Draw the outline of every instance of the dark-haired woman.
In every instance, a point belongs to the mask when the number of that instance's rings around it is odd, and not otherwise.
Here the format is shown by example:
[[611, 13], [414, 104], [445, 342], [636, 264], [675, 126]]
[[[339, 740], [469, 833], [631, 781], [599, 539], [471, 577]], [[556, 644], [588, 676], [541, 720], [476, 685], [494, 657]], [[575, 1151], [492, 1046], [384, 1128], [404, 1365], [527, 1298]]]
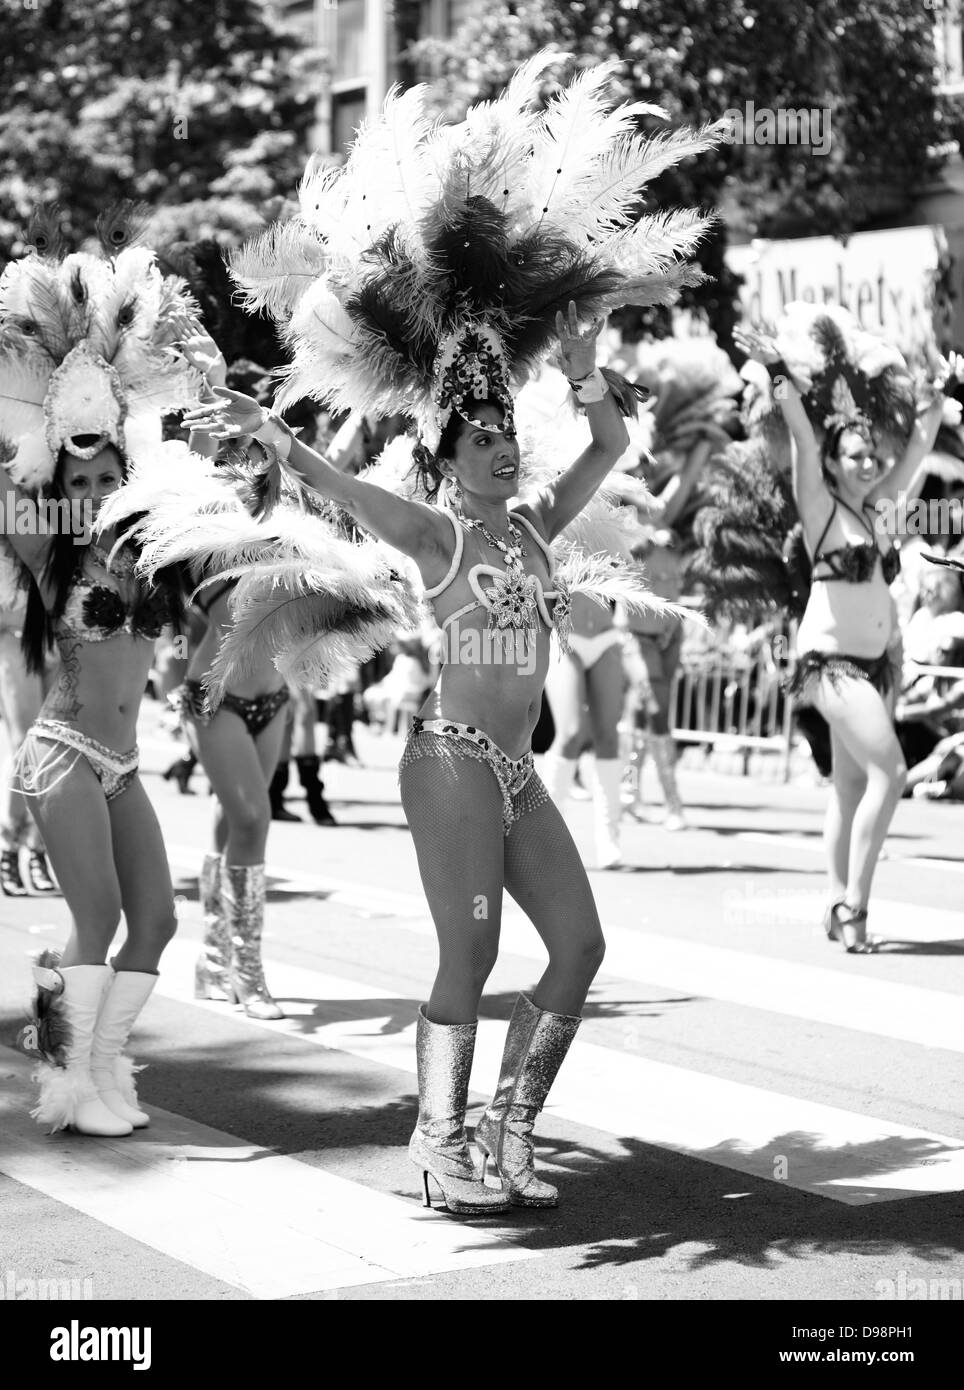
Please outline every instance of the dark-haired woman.
[[776, 393], [794, 442], [793, 491], [812, 565], [812, 588], [798, 632], [798, 653], [790, 693], [805, 696], [830, 725], [832, 752], [832, 779], [824, 831], [830, 882], [830, 901], [825, 922], [827, 935], [853, 954], [875, 949], [867, 931], [869, 899], [874, 872], [907, 776], [893, 721], [895, 644], [899, 641], [895, 604], [889, 589], [899, 570], [899, 552], [878, 532], [873, 508], [882, 499], [895, 500], [917, 472], [921, 459], [931, 450], [940, 421], [943, 401], [939, 394], [919, 416], [900, 462], [886, 449], [871, 425], [857, 414], [831, 422], [820, 442], [773, 340], [752, 330], [737, 329], [733, 341], [753, 359], [779, 371], [782, 389]]
[[[39, 673], [53, 644], [61, 659], [53, 685], [17, 756], [16, 779], [40, 830], [74, 922], [57, 970], [38, 968], [38, 1015], [48, 1014], [53, 1001], [69, 1027], [63, 1050], [39, 1066], [40, 1101], [32, 1113], [39, 1122], [92, 1135], [123, 1136], [148, 1124], [149, 1118], [138, 1106], [131, 1061], [121, 1054], [133, 1025], [156, 983], [159, 959], [176, 928], [173, 889], [159, 824], [138, 776], [137, 717], [151, 665], [155, 641], [167, 623], [178, 619], [180, 593], [176, 581], [163, 576], [147, 590], [132, 575], [136, 557], [128, 544], [109, 555], [116, 538], [108, 531], [94, 543], [87, 534], [20, 534], [7, 527], [14, 548], [32, 575], [23, 639], [28, 669]], [[87, 506], [95, 518], [102, 499], [123, 485], [126, 462], [115, 447], [81, 436], [59, 453], [51, 487], [53, 496]], [[0, 505], [14, 501], [19, 513], [38, 504], [8, 484]], [[109, 966], [106, 958], [124, 912], [127, 936]]]
[[[532, 767], [531, 736], [538, 718], [550, 655], [550, 632], [569, 616], [565, 592], [556, 590], [550, 543], [586, 505], [629, 440], [609, 385], [594, 367], [596, 331], [580, 335], [572, 304], [567, 319], [557, 318], [564, 368], [580, 392], [591, 428], [591, 445], [554, 486], [509, 512], [507, 503], [519, 490], [520, 448], [503, 404], [469, 395], [453, 410], [434, 455], [420, 454], [423, 479], [443, 506], [411, 501], [335, 470], [247, 399], [230, 393], [188, 418], [195, 427], [226, 436], [251, 432], [273, 444], [312, 486], [347, 509], [363, 526], [416, 560], [445, 640], [441, 675], [413, 724], [400, 769], [402, 798], [439, 940], [440, 964], [428, 1004], [420, 1012], [418, 1034], [419, 1120], [408, 1152], [423, 1174], [427, 1202], [429, 1173], [443, 1190], [450, 1211], [484, 1213], [514, 1205], [555, 1206], [557, 1190], [534, 1175], [532, 1128], [579, 1025], [581, 1009], [605, 951], [602, 931], [585, 870], [562, 817]], [[525, 909], [549, 951], [549, 964], [531, 995], [521, 995], [509, 1026], [498, 1090], [476, 1130], [476, 1144], [495, 1162], [504, 1186], [496, 1193], [478, 1177], [466, 1143], [464, 1125], [469, 1073], [481, 992], [497, 958], [504, 889]]]
[[[0, 774], [0, 889], [6, 896], [25, 896], [31, 891], [35, 894], [55, 894], [58, 890], [51, 879], [42, 838], [30, 816], [26, 801], [12, 783], [12, 767], [15, 756], [40, 708], [49, 683], [49, 669], [42, 677], [26, 671], [21, 645], [25, 614], [22, 596], [18, 594], [16, 606], [0, 611], [0, 712], [8, 745]], [[27, 883], [22, 876], [21, 852], [27, 848]]]
[[[200, 589], [193, 606], [204, 633], [191, 655], [184, 683], [173, 697], [183, 719], [192, 748], [200, 760], [215, 796], [211, 849], [203, 858], [198, 891], [204, 920], [204, 939], [195, 974], [195, 997], [239, 1003], [250, 1017], [274, 1020], [285, 1016], [267, 988], [261, 959], [266, 893], [265, 863], [267, 838], [272, 818], [269, 790], [284, 740], [289, 687], [269, 661], [255, 666], [234, 682], [215, 712], [209, 708], [203, 683], [233, 622], [230, 605], [235, 582], [228, 581]], [[227, 374], [224, 360], [212, 338], [196, 326], [184, 323], [180, 346], [186, 358], [205, 376], [209, 387], [223, 387]], [[191, 446], [204, 455], [216, 452], [216, 441], [192, 433]]]

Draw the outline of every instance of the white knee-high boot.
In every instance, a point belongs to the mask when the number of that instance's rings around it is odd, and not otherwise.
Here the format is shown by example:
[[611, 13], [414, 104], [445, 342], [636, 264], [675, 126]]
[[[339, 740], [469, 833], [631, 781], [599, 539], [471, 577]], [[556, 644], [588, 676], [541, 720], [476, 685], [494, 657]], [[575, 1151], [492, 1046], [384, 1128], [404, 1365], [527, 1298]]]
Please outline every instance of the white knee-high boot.
[[[34, 967], [34, 974], [43, 999], [43, 1012], [57, 1015], [58, 1032], [62, 1032], [63, 1040], [56, 1054], [62, 1061], [62, 1065], [41, 1064], [33, 1074], [40, 1087], [39, 1101], [30, 1113], [40, 1124], [50, 1124], [52, 1132], [70, 1126], [81, 1133], [94, 1136], [115, 1137], [131, 1134], [133, 1126], [110, 1109], [100, 1096], [91, 1074], [91, 1055], [95, 1030], [105, 990], [112, 972], [109, 964], [50, 968]], [[38, 1019], [42, 1010], [38, 1000]]]
[[562, 814], [565, 815], [565, 806], [570, 794], [579, 759], [564, 758], [550, 749], [544, 756], [542, 770], [542, 779], [550, 796]]
[[599, 867], [604, 868], [615, 867], [622, 863], [622, 855], [619, 838], [619, 824], [621, 813], [621, 785], [623, 765], [619, 758], [603, 759], [596, 757], [594, 761], [595, 772], [594, 793], [594, 803], [597, 855]]
[[91, 1075], [103, 1102], [111, 1111], [136, 1129], [146, 1127], [151, 1119], [138, 1105], [134, 1074], [137, 1069], [131, 1059], [123, 1054], [131, 1029], [157, 982], [158, 975], [144, 972], [119, 971], [114, 973], [107, 987], [96, 1027], [91, 1054]]

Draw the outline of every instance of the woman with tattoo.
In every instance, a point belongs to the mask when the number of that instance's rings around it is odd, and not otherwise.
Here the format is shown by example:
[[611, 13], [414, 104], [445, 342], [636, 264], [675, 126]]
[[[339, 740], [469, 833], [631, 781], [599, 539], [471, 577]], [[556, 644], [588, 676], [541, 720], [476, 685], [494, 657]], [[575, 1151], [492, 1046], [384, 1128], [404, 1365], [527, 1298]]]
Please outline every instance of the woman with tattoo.
[[[160, 955], [176, 930], [174, 896], [159, 823], [138, 776], [137, 719], [158, 635], [181, 614], [178, 576], [167, 571], [147, 586], [135, 577], [136, 548], [107, 529], [94, 542], [91, 532], [103, 500], [125, 484], [130, 462], [187, 455], [185, 444], [161, 442], [160, 415], [196, 394], [197, 375], [177, 350], [175, 322], [190, 306], [176, 282], [163, 281], [149, 249], [127, 245], [131, 230], [121, 211], [98, 224], [109, 260], [85, 254], [58, 259], [54, 228], [32, 238], [37, 252], [9, 265], [0, 280], [0, 432], [16, 445], [0, 501], [4, 531], [30, 578], [22, 641], [29, 671], [39, 674], [54, 646], [61, 657], [56, 678], [19, 751], [14, 774], [45, 842], [73, 921], [63, 953], [43, 952], [34, 971], [38, 989], [35, 1023], [22, 1034], [23, 1047], [38, 1057], [39, 1102], [32, 1112], [38, 1122], [91, 1135], [122, 1136], [150, 1123], [137, 1102], [131, 1060], [121, 1055], [133, 1025], [155, 986]], [[106, 958], [124, 913], [127, 937], [109, 965]]]

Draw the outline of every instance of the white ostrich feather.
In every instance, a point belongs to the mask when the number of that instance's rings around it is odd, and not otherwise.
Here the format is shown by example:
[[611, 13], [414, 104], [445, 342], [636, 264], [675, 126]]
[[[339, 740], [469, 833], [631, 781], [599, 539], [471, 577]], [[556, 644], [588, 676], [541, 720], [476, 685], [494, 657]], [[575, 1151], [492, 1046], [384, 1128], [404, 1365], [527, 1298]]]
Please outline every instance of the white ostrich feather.
[[644, 216], [635, 224], [606, 239], [604, 243], [606, 260], [629, 275], [661, 270], [676, 259], [692, 255], [705, 235], [717, 222], [715, 214], [705, 214], [693, 209], [674, 209]]
[[0, 355], [0, 434], [15, 443], [22, 435], [43, 427], [43, 405], [53, 366], [47, 357], [22, 358], [7, 352]]
[[328, 256], [316, 230], [298, 218], [284, 224], [276, 224], [232, 253], [230, 260], [230, 273], [240, 288], [238, 299], [249, 313], [267, 312], [278, 320], [286, 320], [328, 265]]
[[584, 594], [602, 605], [618, 602], [631, 611], [694, 620], [705, 626], [705, 618], [696, 610], [668, 602], [653, 593], [646, 587], [644, 571], [639, 567], [616, 562], [608, 554], [588, 555], [574, 551], [564, 558], [557, 570], [557, 577], [567, 584], [571, 592]]

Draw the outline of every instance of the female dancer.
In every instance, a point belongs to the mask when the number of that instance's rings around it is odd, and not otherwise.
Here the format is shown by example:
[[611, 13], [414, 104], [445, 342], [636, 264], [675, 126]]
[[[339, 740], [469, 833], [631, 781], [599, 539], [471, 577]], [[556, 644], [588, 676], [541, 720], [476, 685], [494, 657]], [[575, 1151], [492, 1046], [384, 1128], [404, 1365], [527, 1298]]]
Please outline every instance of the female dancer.
[[[235, 678], [215, 712], [209, 707], [203, 682], [234, 623], [230, 604], [236, 581], [230, 579], [202, 589], [192, 605], [206, 629], [191, 656], [184, 682], [174, 696], [194, 751], [202, 765], [215, 797], [211, 850], [204, 856], [199, 881], [199, 895], [204, 921], [204, 939], [195, 974], [195, 997], [240, 1003], [247, 1015], [262, 1019], [281, 1019], [284, 1013], [271, 996], [264, 977], [261, 948], [266, 895], [265, 864], [267, 838], [272, 819], [269, 789], [281, 752], [289, 693], [287, 682], [268, 661], [254, 661], [246, 674]], [[194, 323], [181, 323], [181, 351], [203, 375], [209, 388], [224, 386], [227, 374], [225, 360], [213, 340]], [[191, 448], [204, 456], [212, 452], [213, 442], [192, 431]]]
[[[235, 257], [234, 272], [252, 309], [267, 307], [281, 320], [294, 357], [280, 401], [312, 394], [341, 410], [384, 415], [403, 411], [418, 423], [422, 493], [446, 499], [438, 509], [340, 474], [247, 401], [230, 396], [194, 416], [201, 428], [268, 439], [312, 485], [416, 562], [447, 638], [446, 665], [410, 735], [401, 767], [402, 793], [440, 943], [440, 971], [418, 1022], [419, 1119], [409, 1149], [425, 1178], [432, 1173], [452, 1211], [491, 1211], [507, 1204], [555, 1205], [557, 1193], [535, 1176], [530, 1131], [579, 1024], [578, 1015], [603, 953], [602, 933], [584, 870], [562, 819], [533, 770], [529, 739], [540, 710], [551, 626], [565, 634], [568, 604], [548, 546], [587, 504], [628, 441], [618, 407], [635, 408], [627, 382], [594, 368], [596, 335], [577, 328], [618, 303], [668, 301], [694, 273], [681, 259], [707, 225], [689, 211], [631, 222], [640, 189], [661, 167], [716, 144], [714, 131], [643, 138], [631, 106], [604, 115], [612, 63], [583, 72], [547, 110], [534, 114], [542, 74], [559, 56], [541, 52], [516, 73], [503, 96], [443, 132], [428, 118], [424, 87], [388, 99], [380, 117], [365, 125], [343, 170], [308, 173], [300, 191], [301, 217]], [[499, 1088], [475, 1134], [480, 1150], [494, 1158], [504, 1189], [490, 1192], [476, 1174], [463, 1128], [479, 998], [497, 951], [502, 895], [506, 886], [528, 912], [549, 949], [549, 965], [532, 996], [521, 995], [510, 1022]], [[511, 396], [552, 345], [554, 330], [591, 427], [591, 445], [553, 485], [510, 513], [520, 471]], [[614, 597], [609, 564], [572, 564], [572, 586]], [[302, 271], [325, 258], [311, 282]], [[383, 149], [400, 152], [389, 171]]]
[[546, 683], [555, 729], [555, 738], [544, 759], [545, 786], [561, 811], [573, 782], [584, 737], [582, 711], [587, 706], [595, 770], [594, 804], [597, 859], [599, 868], [617, 868], [623, 861], [619, 837], [621, 764], [618, 742], [618, 725], [623, 703], [624, 679], [622, 660], [623, 633], [615, 627], [613, 611], [578, 593], [572, 601], [572, 631], [569, 637], [569, 653], [559, 653], [559, 660], [550, 664]]
[[905, 782], [906, 770], [892, 720], [894, 675], [890, 650], [898, 633], [894, 603], [888, 587], [899, 571], [899, 555], [893, 544], [883, 544], [874, 522], [873, 505], [882, 498], [895, 500], [932, 447], [944, 404], [939, 392], [917, 418], [898, 464], [892, 442], [856, 404], [843, 372], [834, 384], [834, 411], [824, 417], [822, 438], [818, 439], [799, 392], [774, 340], [750, 329], [737, 329], [733, 337], [738, 346], [779, 380], [778, 400], [794, 442], [793, 491], [812, 565], [812, 587], [798, 634], [798, 658], [789, 693], [806, 696], [830, 725], [833, 771], [824, 835], [829, 864], [830, 902], [825, 925], [829, 939], [841, 941], [848, 953], [865, 953], [876, 948], [867, 935], [868, 904], [875, 867]]
[[[59, 1066], [40, 1066], [41, 1097], [33, 1113], [39, 1122], [97, 1135], [125, 1135], [150, 1121], [137, 1104], [132, 1063], [121, 1055], [132, 1026], [156, 983], [159, 957], [176, 930], [172, 883], [157, 818], [137, 774], [136, 722], [158, 635], [177, 614], [177, 591], [170, 580], [147, 592], [131, 577], [135, 558], [127, 546], [109, 558], [115, 536], [107, 532], [98, 544], [76, 547], [70, 535], [10, 537], [35, 582], [23, 635], [29, 668], [36, 672], [44, 661], [49, 633], [61, 655], [57, 678], [23, 744], [17, 759], [18, 787], [28, 799], [72, 915], [73, 928], [56, 970], [40, 967], [35, 971], [42, 995], [63, 992], [58, 1007], [72, 1034]], [[52, 482], [53, 496], [91, 502], [95, 516], [101, 499], [122, 485], [127, 467], [118, 449], [81, 435], [59, 452]], [[104, 962], [124, 911], [128, 937], [109, 965]]]
[[[24, 797], [12, 786], [11, 771], [13, 760], [40, 708], [49, 683], [49, 671], [41, 677], [26, 672], [21, 646], [25, 609], [21, 594], [17, 593], [15, 605], [0, 611], [0, 710], [8, 746], [8, 761], [4, 771], [0, 771], [0, 889], [6, 896], [26, 896], [30, 890], [36, 894], [54, 894], [59, 891], [50, 877], [45, 850], [38, 829], [32, 821]], [[28, 886], [23, 882], [19, 851], [28, 848], [27, 863]]]
[[[196, 394], [195, 375], [174, 351], [173, 314], [188, 307], [177, 286], [163, 282], [149, 250], [125, 245], [131, 231], [122, 209], [97, 225], [111, 260], [73, 254], [60, 261], [48, 231], [32, 239], [37, 251], [7, 267], [0, 283], [0, 431], [16, 444], [0, 506], [15, 508], [3, 528], [31, 577], [23, 639], [28, 670], [39, 675], [53, 644], [61, 657], [56, 679], [17, 756], [17, 781], [44, 839], [74, 923], [63, 954], [44, 953], [37, 968], [37, 1021], [22, 1034], [24, 1045], [40, 1057], [37, 1121], [94, 1135], [125, 1135], [149, 1122], [137, 1103], [130, 1060], [121, 1055], [134, 1022], [156, 983], [159, 958], [176, 925], [172, 885], [158, 822], [137, 774], [136, 722], [158, 635], [179, 614], [180, 586], [166, 573], [146, 588], [132, 575], [137, 554], [126, 544], [108, 554], [117, 537], [109, 531], [93, 544], [89, 524], [105, 498], [125, 484], [129, 458], [158, 457], [185, 446], [161, 444], [161, 414]], [[110, 965], [105, 960], [124, 910], [127, 937]]]
[[[554, 588], [550, 543], [589, 499], [629, 441], [619, 410], [601, 375], [594, 372], [596, 330], [580, 335], [573, 302], [557, 320], [566, 375], [583, 389], [593, 442], [555, 487], [509, 513], [506, 503], [516, 493], [521, 459], [508, 409], [497, 396], [473, 397], [452, 413], [435, 452], [423, 462], [429, 492], [454, 487], [455, 507], [428, 508], [341, 473], [265, 417], [254, 400], [226, 391], [188, 417], [191, 426], [224, 437], [250, 433], [287, 448], [287, 463], [318, 491], [343, 506], [369, 530], [415, 559], [442, 630], [458, 623], [459, 643], [416, 719], [401, 764], [402, 798], [439, 937], [440, 963], [433, 991], [419, 1018], [419, 1058], [427, 1073], [411, 1154], [426, 1176], [433, 1174], [453, 1211], [488, 1211], [508, 1205], [555, 1206], [556, 1190], [535, 1177], [529, 1133], [579, 1024], [579, 1012], [605, 952], [600, 923], [584, 869], [563, 819], [534, 772], [529, 742], [538, 715], [549, 658], [549, 631], [561, 618], [546, 606], [563, 598]], [[495, 1157], [506, 1195], [491, 1192], [476, 1178], [462, 1136], [470, 1054], [481, 993], [497, 957], [503, 888], [527, 910], [549, 951], [549, 965], [531, 997], [521, 996], [510, 1026], [500, 1089], [475, 1133], [481, 1151]], [[488, 612], [521, 617], [525, 625], [504, 624], [524, 638], [519, 663], [468, 664], [458, 658], [469, 633], [481, 637]], [[533, 630], [516, 590], [531, 593], [542, 623]], [[480, 574], [495, 580], [488, 592], [479, 585]], [[459, 1083], [444, 1074], [457, 1066]], [[456, 1088], [443, 1098], [438, 1088]]]

